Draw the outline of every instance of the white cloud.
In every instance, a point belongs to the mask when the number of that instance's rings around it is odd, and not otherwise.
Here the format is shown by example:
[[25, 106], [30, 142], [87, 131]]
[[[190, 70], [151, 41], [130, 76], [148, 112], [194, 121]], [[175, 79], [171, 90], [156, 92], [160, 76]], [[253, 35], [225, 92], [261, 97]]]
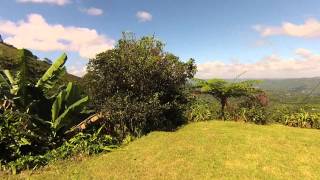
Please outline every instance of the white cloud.
[[86, 71], [86, 66], [80, 66], [75, 65], [68, 67], [67, 72], [68, 70], [68, 73], [75, 75], [79, 77], [81, 77], [85, 75]]
[[138, 11], [136, 14], [137, 19], [138, 17], [139, 22], [144, 22], [151, 21], [153, 17], [149, 12], [145, 11]]
[[246, 72], [241, 78], [290, 78], [307, 77], [311, 77], [320, 76], [320, 54], [315, 54], [310, 51], [306, 49], [297, 49], [295, 52], [295, 58], [286, 59], [280, 57], [276, 55], [272, 55], [262, 59], [255, 63], [225, 63], [221, 61], [212, 61], [202, 64], [198, 64], [198, 73], [195, 75], [199, 78], [209, 79], [210, 78], [234, 78], [241, 73]]
[[313, 55], [313, 54], [310, 50], [302, 48], [298, 48], [300, 49], [296, 49], [295, 53], [300, 56], [307, 58], [314, 56]]
[[90, 7], [92, 8], [82, 9], [79, 10], [89, 15], [94, 16], [99, 16], [103, 14], [103, 10], [98, 8]]
[[0, 21], [0, 33], [3, 33], [7, 37], [4, 41], [15, 46], [19, 48], [27, 48], [35, 50], [44, 51], [69, 51], [78, 52], [81, 57], [89, 58], [94, 57], [95, 54], [105, 50], [113, 48], [114, 43], [115, 41], [102, 34], [99, 34], [95, 29], [91, 29], [80, 27], [68, 26], [64, 26], [60, 24], [48, 24], [46, 20], [42, 16], [38, 14], [30, 14], [25, 22], [23, 19], [17, 22], [8, 21]]
[[17, 2], [24, 3], [39, 3], [37, 4], [43, 3], [52, 4], [61, 6], [65, 5], [72, 2], [70, 1], [72, 0], [17, 0]]
[[253, 27], [256, 31], [257, 31], [263, 36], [285, 35], [290, 36], [296, 37], [311, 38], [316, 38], [320, 37], [320, 22], [316, 19], [312, 18], [308, 18], [304, 23], [305, 24], [295, 24], [288, 22], [283, 23], [281, 26], [269, 26], [257, 25]]

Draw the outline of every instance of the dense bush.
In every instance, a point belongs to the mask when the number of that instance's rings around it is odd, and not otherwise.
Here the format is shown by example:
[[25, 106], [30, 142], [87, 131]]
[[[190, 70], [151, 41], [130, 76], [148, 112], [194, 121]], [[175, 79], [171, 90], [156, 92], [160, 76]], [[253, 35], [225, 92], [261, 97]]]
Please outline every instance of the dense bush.
[[10, 161], [14, 161], [20, 157], [26, 155], [38, 154], [44, 152], [46, 147], [44, 145], [47, 140], [45, 136], [40, 136], [42, 132], [33, 124], [31, 116], [27, 114], [8, 110], [8, 111], [0, 113], [0, 162], [3, 164], [9, 163]]
[[298, 108], [297, 110], [285, 105], [275, 105], [271, 107], [268, 110], [269, 117], [272, 121], [272, 122], [276, 123], [285, 124], [285, 119], [284, 117], [288, 114], [295, 113], [293, 112], [298, 112]]
[[292, 114], [287, 114], [283, 116], [284, 120], [284, 124], [288, 126], [295, 127], [309, 128], [313, 128], [320, 129], [320, 113], [310, 113], [303, 110], [300, 110], [300, 112], [290, 113]]
[[152, 37], [144, 37], [140, 39], [136, 39], [130, 34], [124, 34], [123, 38], [119, 41], [115, 48], [99, 54], [93, 59], [91, 59], [88, 65], [88, 73], [85, 77], [86, 88], [92, 100], [94, 108], [98, 111], [102, 111], [110, 122], [113, 124], [112, 131], [124, 138], [128, 134], [136, 136], [146, 133], [152, 130], [160, 130], [171, 129], [185, 122], [183, 115], [185, 108], [188, 103], [188, 95], [185, 90], [185, 85], [188, 79], [193, 77], [196, 69], [192, 59], [185, 63], [179, 60], [179, 58], [169, 53], [163, 51], [164, 44]]
[[[31, 152], [22, 154], [20, 149], [21, 149], [26, 145], [30, 145], [29, 141], [27, 140], [25, 136], [18, 138], [18, 141], [8, 142], [9, 147], [14, 146], [13, 150], [16, 150], [13, 152], [9, 152], [10, 154], [15, 155], [15, 158], [7, 162], [7, 157], [1, 158], [0, 165], [0, 170], [7, 171], [12, 171], [13, 174], [25, 169], [34, 169], [38, 167], [43, 166], [53, 161], [66, 159], [74, 156], [78, 157], [79, 156], [95, 154], [99, 153], [103, 151], [110, 151], [115, 148], [117, 143], [114, 138], [102, 132], [104, 130], [104, 126], [103, 126], [96, 130], [92, 129], [91, 132], [79, 133], [70, 139], [64, 142], [63, 144], [56, 148], [51, 150], [47, 150], [42, 154], [35, 154]], [[19, 135], [18, 132], [14, 134]]]
[[226, 111], [225, 115], [226, 119], [224, 120], [238, 121], [245, 122], [249, 122], [263, 125], [268, 123], [269, 121], [268, 115], [269, 117], [269, 115], [266, 107], [257, 106], [253, 106], [249, 107], [241, 105], [241, 103], [239, 104], [232, 104], [230, 103], [226, 109]]
[[191, 105], [186, 112], [186, 116], [187, 116], [189, 122], [207, 121], [219, 118], [219, 106], [217, 102], [211, 100], [206, 100], [205, 97], [196, 97], [191, 104]]
[[262, 91], [260, 91], [260, 92], [254, 95], [246, 97], [240, 104], [240, 110], [239, 110], [244, 121], [247, 122], [252, 122], [256, 124], [267, 124], [269, 120], [268, 117], [269, 116], [267, 110], [269, 102], [269, 101], [268, 97], [266, 93]]
[[268, 118], [267, 120], [267, 116], [266, 109], [263, 107], [253, 107], [249, 108], [242, 108], [240, 109], [241, 115], [244, 121], [247, 122], [252, 122], [256, 124], [263, 124], [261, 125], [267, 124]]

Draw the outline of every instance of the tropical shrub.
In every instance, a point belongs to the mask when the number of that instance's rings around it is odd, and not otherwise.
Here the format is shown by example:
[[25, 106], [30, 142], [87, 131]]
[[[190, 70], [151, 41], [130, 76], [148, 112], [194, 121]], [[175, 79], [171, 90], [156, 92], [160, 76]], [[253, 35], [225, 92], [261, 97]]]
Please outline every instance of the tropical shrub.
[[174, 128], [182, 124], [186, 121], [183, 116], [186, 106], [189, 102], [185, 87], [188, 79], [192, 78], [195, 73], [196, 68], [192, 59], [187, 62], [182, 62], [179, 58], [172, 54], [164, 51], [164, 44], [153, 37], [144, 37], [140, 39], [136, 39], [130, 34], [124, 34], [123, 38], [119, 40], [114, 49], [98, 54], [95, 58], [90, 60], [87, 68], [88, 73], [85, 77], [86, 88], [92, 100], [92, 104], [97, 112], [103, 112], [107, 120], [113, 124], [112, 131], [124, 138], [129, 134], [136, 136], [155, 130], [165, 130]]
[[263, 125], [268, 123], [269, 122], [267, 108], [269, 101], [268, 97], [266, 93], [260, 90], [259, 92], [254, 94], [255, 95], [245, 97], [243, 101], [240, 104], [240, 109], [239, 109], [241, 116], [245, 122], [252, 122], [256, 124], [260, 124]]
[[32, 122], [32, 118], [28, 114], [11, 111], [7, 111], [0, 114], [0, 151], [1, 149], [0, 158], [0, 162], [5, 164], [11, 161], [15, 160], [21, 156], [26, 155], [32, 153], [39, 153], [44, 150], [42, 145], [46, 141], [45, 136], [42, 138], [39, 137], [39, 129], [34, 128]]
[[[82, 113], [89, 97], [82, 97], [77, 86], [70, 83], [65, 87], [56, 88], [56, 84], [66, 71], [64, 65], [68, 57], [64, 54], [54, 62], [39, 80], [35, 83], [27, 79], [29, 70], [27, 65], [28, 61], [26, 54], [28, 51], [24, 50], [20, 50], [20, 65], [19, 70], [14, 75], [8, 70], [2, 70], [0, 74], [0, 87], [1, 91], [0, 98], [0, 145], [1, 149], [0, 162], [6, 166], [12, 167], [12, 170], [19, 170], [23, 168], [35, 166], [47, 161], [41, 157], [52, 149], [59, 147], [70, 137], [66, 137], [65, 132], [79, 122], [88, 115]], [[104, 142], [100, 138], [99, 142]], [[88, 148], [93, 146], [88, 144]]]
[[7, 94], [2, 94], [1, 100], [4, 102], [10, 101], [17, 111], [26, 113], [32, 116], [37, 121], [49, 127], [56, 134], [63, 128], [66, 130], [76, 123], [73, 118], [75, 115], [79, 114], [81, 110], [88, 100], [88, 97], [81, 97], [78, 88], [70, 82], [66, 88], [52, 95], [52, 89], [56, 87], [56, 84], [66, 71], [64, 65], [67, 59], [66, 53], [55, 61], [35, 85], [27, 79], [28, 75], [28, 68], [26, 65], [28, 61], [25, 55], [25, 50], [21, 50], [21, 62], [20, 69], [15, 77], [9, 70], [3, 70], [3, 74], [0, 75], [0, 80], [2, 89], [6, 89]]
[[188, 121], [192, 122], [205, 121], [216, 119], [219, 117], [219, 113], [217, 110], [219, 109], [218, 104], [213, 101], [208, 101], [206, 100], [202, 97], [196, 97], [196, 99], [194, 100], [186, 113], [186, 115], [188, 119]]
[[263, 107], [259, 107], [253, 106], [255, 107], [247, 108], [241, 108], [240, 110], [241, 118], [246, 122], [251, 122], [256, 124], [260, 124], [262, 125], [267, 124], [268, 121], [267, 116], [266, 109]]
[[285, 116], [289, 114], [297, 112], [298, 110], [293, 109], [290, 107], [286, 105], [274, 105], [274, 106], [269, 108], [268, 111], [269, 116], [270, 114], [270, 119], [274, 122], [276, 123], [285, 124]]
[[104, 126], [103, 126], [96, 130], [93, 128], [91, 133], [79, 133], [73, 137], [66, 141], [60, 146], [54, 149], [46, 151], [47, 152], [43, 154], [31, 155], [33, 154], [28, 154], [17, 156], [17, 158], [7, 163], [3, 161], [5, 163], [0, 164], [0, 170], [6, 171], [10, 171], [14, 174], [22, 170], [27, 169], [34, 169], [38, 167], [46, 165], [50, 162], [54, 161], [61, 160], [75, 156], [79, 157], [89, 155], [96, 154], [105, 151], [110, 151], [117, 147], [116, 142], [111, 136], [102, 133]]
[[102, 126], [98, 129], [91, 129], [91, 132], [82, 132], [77, 134], [71, 138], [63, 144], [59, 148], [52, 150], [49, 154], [51, 159], [64, 159], [72, 156], [73, 155], [88, 155], [95, 154], [99, 153], [103, 151], [110, 151], [114, 148], [118, 146], [114, 145], [119, 143], [114, 139], [114, 138], [107, 134], [103, 132], [105, 130], [105, 126]]
[[303, 110], [302, 110], [299, 112], [284, 115], [284, 124], [288, 126], [295, 127], [307, 128], [311, 128], [320, 129], [320, 113], [310, 113]]

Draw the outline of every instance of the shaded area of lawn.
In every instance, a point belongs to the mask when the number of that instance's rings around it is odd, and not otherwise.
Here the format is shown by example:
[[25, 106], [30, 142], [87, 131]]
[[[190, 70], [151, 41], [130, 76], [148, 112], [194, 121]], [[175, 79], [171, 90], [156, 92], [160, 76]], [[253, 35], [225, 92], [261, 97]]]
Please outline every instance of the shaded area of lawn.
[[[31, 177], [37, 179], [115, 179], [234, 179], [315, 179], [320, 177], [320, 130], [315, 130], [285, 127], [279, 125], [261, 126], [231, 122], [211, 121], [190, 124], [182, 128], [176, 132], [154, 132], [145, 137], [137, 140], [122, 148], [118, 149], [113, 152], [94, 157], [88, 158], [80, 162], [76, 161], [55, 163], [43, 170], [35, 172]], [[25, 172], [19, 176], [15, 176], [25, 178], [29, 176], [30, 172]]]

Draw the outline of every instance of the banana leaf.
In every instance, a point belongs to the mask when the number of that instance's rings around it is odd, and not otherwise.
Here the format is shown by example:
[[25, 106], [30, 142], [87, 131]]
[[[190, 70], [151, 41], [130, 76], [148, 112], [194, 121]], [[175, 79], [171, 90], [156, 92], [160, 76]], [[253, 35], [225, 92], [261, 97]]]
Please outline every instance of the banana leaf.
[[64, 90], [60, 92], [57, 96], [53, 104], [52, 103], [51, 114], [52, 114], [51, 117], [51, 121], [54, 122], [59, 116], [60, 112], [63, 107], [63, 104], [65, 100], [66, 93]]
[[63, 53], [60, 58], [57, 59], [50, 67], [46, 72], [39, 80], [36, 85], [38, 87], [42, 87], [45, 89], [49, 89], [53, 88], [57, 81], [66, 73], [66, 68], [64, 67], [64, 63], [65, 65], [67, 59], [67, 55], [64, 53]]
[[[18, 87], [16, 87], [17, 89], [17, 94], [19, 94], [21, 102], [23, 106], [26, 106], [27, 102], [27, 95], [26, 90], [28, 83], [27, 76], [28, 78], [28, 59], [26, 55], [27, 54], [26, 49], [21, 49], [20, 51], [19, 49], [20, 60], [20, 64], [19, 71], [16, 78], [16, 82]], [[12, 88], [15, 89], [15, 87]]]
[[81, 97], [79, 88], [71, 82], [69, 82], [66, 89], [66, 94], [65, 98], [66, 106], [70, 106], [71, 105], [80, 99]]
[[0, 73], [0, 87], [6, 87], [11, 88], [11, 86], [3, 75]]
[[12, 85], [16, 84], [16, 83], [13, 76], [12, 75], [9, 70], [4, 70], [3, 72], [6, 76], [10, 83]]
[[10, 93], [14, 95], [17, 95], [18, 92], [20, 87], [19, 86], [16, 79], [14, 77], [10, 72], [9, 70], [4, 70], [3, 72], [6, 76], [6, 77], [10, 83], [9, 88], [10, 86]]
[[81, 110], [86, 103], [87, 103], [89, 99], [88, 96], [86, 97], [81, 99], [77, 101], [70, 106], [56, 119], [52, 122], [54, 130], [57, 131], [62, 127], [67, 125], [71, 123], [72, 119], [70, 117], [72, 114], [73, 113]]

